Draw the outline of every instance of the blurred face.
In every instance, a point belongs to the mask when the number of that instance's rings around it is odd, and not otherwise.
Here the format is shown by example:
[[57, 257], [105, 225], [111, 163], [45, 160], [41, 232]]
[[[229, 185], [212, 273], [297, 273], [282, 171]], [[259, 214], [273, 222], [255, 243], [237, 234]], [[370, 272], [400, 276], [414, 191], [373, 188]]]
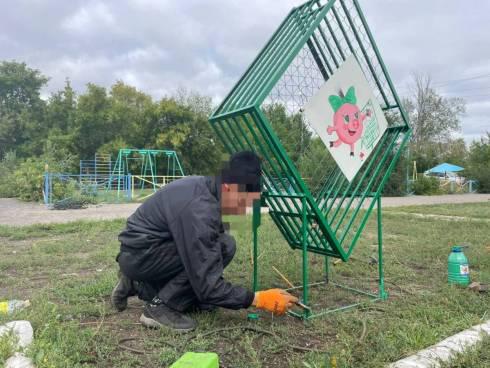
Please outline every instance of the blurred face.
[[246, 207], [252, 207], [253, 201], [260, 198], [260, 192], [245, 192], [245, 185], [233, 184], [222, 184], [221, 189], [221, 209], [223, 215], [242, 215], [246, 214]]

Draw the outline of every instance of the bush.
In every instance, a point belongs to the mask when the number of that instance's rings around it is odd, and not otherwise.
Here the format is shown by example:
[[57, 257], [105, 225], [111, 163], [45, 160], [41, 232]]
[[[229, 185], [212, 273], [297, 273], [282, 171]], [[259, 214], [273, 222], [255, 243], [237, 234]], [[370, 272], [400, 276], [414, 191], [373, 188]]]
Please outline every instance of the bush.
[[15, 196], [24, 201], [40, 201], [43, 197], [43, 190], [42, 185], [43, 181], [44, 165], [42, 162], [30, 158], [20, 164], [17, 170], [13, 174], [13, 182], [15, 185]]
[[19, 160], [18, 160], [14, 151], [10, 151], [5, 154], [5, 156], [0, 163], [0, 197], [9, 198], [16, 196], [16, 186], [14, 182], [12, 177], [14, 172], [17, 167]]
[[420, 176], [413, 184], [413, 190], [416, 195], [433, 195], [440, 194], [441, 192], [439, 180], [433, 177]]
[[484, 193], [490, 193], [490, 133], [487, 133], [487, 136], [482, 138], [478, 141], [473, 142], [470, 147], [470, 151], [468, 159], [469, 168], [468, 169], [468, 179], [476, 180], [478, 184], [478, 191]]

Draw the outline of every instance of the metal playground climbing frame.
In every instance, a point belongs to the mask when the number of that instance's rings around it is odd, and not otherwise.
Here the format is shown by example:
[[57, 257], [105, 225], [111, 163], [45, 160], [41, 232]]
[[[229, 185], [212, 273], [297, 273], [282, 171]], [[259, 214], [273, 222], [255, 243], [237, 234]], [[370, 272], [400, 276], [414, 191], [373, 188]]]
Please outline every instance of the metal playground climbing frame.
[[[376, 205], [378, 232], [378, 262], [379, 280], [376, 292], [350, 289], [376, 300], [386, 299], [383, 271], [381, 193], [410, 136], [408, 120], [357, 0], [312, 0], [292, 9], [229, 94], [210, 117], [210, 123], [229, 153], [245, 150], [253, 150], [263, 158], [263, 182], [262, 205], [269, 207], [269, 214], [291, 248], [300, 250], [302, 257], [302, 303], [310, 305], [310, 270], [308, 264], [309, 253], [321, 254], [325, 259], [325, 282], [329, 282], [329, 257], [347, 262], [357, 244]], [[315, 134], [302, 111], [304, 105], [351, 55], [355, 56], [382, 110], [389, 116], [389, 125], [353, 180], [347, 180], [340, 168], [327, 158], [316, 163], [315, 177], [320, 178], [313, 186], [303, 174], [302, 169], [287, 153], [291, 147], [285, 147], [273, 127], [275, 123], [267, 113], [268, 107], [280, 105], [291, 116], [300, 116], [308, 134]], [[253, 224], [254, 289], [258, 289], [258, 229], [260, 225], [260, 207], [255, 204]], [[314, 311], [309, 306], [302, 313], [292, 312], [295, 316], [307, 319], [327, 313], [333, 310]], [[299, 147], [303, 156], [314, 155], [313, 147]]]

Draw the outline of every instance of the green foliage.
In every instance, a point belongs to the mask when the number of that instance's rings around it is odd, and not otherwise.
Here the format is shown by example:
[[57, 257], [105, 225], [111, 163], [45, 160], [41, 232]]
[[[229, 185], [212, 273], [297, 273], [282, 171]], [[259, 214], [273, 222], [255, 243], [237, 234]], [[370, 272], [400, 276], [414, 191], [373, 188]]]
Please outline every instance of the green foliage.
[[17, 167], [19, 161], [17, 158], [15, 151], [10, 151], [5, 154], [4, 158], [0, 162], [0, 197], [10, 198], [16, 196], [15, 186], [12, 182], [12, 177], [14, 172]]
[[27, 154], [40, 153], [35, 151], [36, 145], [34, 141], [38, 136], [41, 130], [43, 119], [45, 103], [40, 97], [40, 91], [49, 79], [42, 75], [40, 71], [28, 68], [26, 64], [13, 61], [10, 62], [4, 61], [0, 63], [0, 159], [4, 156], [6, 152], [13, 150]]
[[0, 365], [3, 366], [8, 358], [14, 355], [14, 353], [18, 350], [17, 347], [16, 337], [13, 332], [9, 332], [11, 333], [4, 333], [4, 334], [0, 336]]
[[420, 195], [433, 195], [441, 193], [439, 180], [433, 177], [428, 177], [421, 175], [413, 184], [413, 190], [415, 194]]
[[398, 161], [383, 190], [383, 196], [402, 196], [407, 194], [407, 155], [403, 154]]
[[13, 184], [16, 192], [16, 196], [22, 200], [29, 201], [40, 201], [42, 198], [42, 186], [44, 169], [44, 165], [43, 163], [32, 158], [29, 158], [20, 164], [17, 170], [13, 174]]
[[[58, 149], [49, 141], [44, 145], [43, 154], [37, 158], [32, 157], [24, 160], [18, 159], [13, 152], [7, 153], [0, 164], [0, 169], [2, 173], [0, 177], [0, 196], [11, 197], [17, 197], [22, 200], [29, 201], [40, 201], [43, 197], [43, 175], [46, 170], [53, 172], [59, 172], [66, 171], [69, 167], [73, 166], [73, 156], [69, 154], [66, 150]], [[55, 198], [64, 198], [68, 194], [74, 192], [74, 185], [66, 183], [56, 183], [52, 186]]]
[[[107, 89], [89, 82], [85, 92], [76, 95], [68, 79], [62, 89], [52, 94], [46, 102], [40, 98], [40, 92], [49, 80], [40, 71], [29, 68], [26, 63], [0, 62], [0, 161], [0, 195], [34, 199], [40, 197], [39, 174], [48, 162], [50, 171], [78, 172], [78, 160], [92, 159], [95, 153], [109, 153], [114, 160], [120, 148], [141, 148], [172, 149], [178, 152], [185, 174], [213, 175], [226, 157], [226, 153], [207, 120], [213, 108], [211, 98], [185, 89], [178, 90], [174, 95], [155, 100], [149, 95], [119, 81]], [[410, 161], [416, 160], [419, 172], [445, 161], [468, 168], [466, 176], [478, 180], [482, 191], [489, 191], [490, 181], [486, 153], [487, 140], [472, 145], [472, 154], [468, 152], [462, 139], [451, 139], [451, 133], [459, 129], [461, 115], [464, 111], [464, 103], [457, 99], [446, 99], [440, 96], [427, 78], [419, 77], [415, 79], [415, 94], [405, 101], [414, 129]], [[289, 114], [281, 104], [271, 104], [264, 110], [284, 147], [310, 187], [316, 190], [335, 163], [320, 140], [313, 135], [303, 122], [300, 113]], [[383, 192], [387, 195], [399, 195], [405, 193], [406, 165], [400, 161]], [[56, 197], [69, 194], [72, 188], [64, 184], [54, 189]], [[47, 146], [56, 147], [57, 157], [45, 157]], [[163, 172], [165, 164], [159, 161], [157, 170]], [[400, 117], [388, 116], [390, 124]], [[8, 151], [16, 151], [16, 156], [7, 156]]]
[[478, 191], [485, 193], [490, 193], [490, 133], [487, 133], [487, 137], [482, 137], [479, 141], [475, 141], [471, 144], [468, 159], [467, 161], [469, 166], [467, 172], [467, 178], [476, 180], [478, 183]]
[[304, 154], [306, 149], [309, 145], [312, 137], [312, 133], [303, 122], [300, 114], [288, 115], [284, 106], [280, 104], [273, 104], [266, 107], [265, 111], [264, 111], [273, 128], [293, 162], [298, 163], [300, 158]]

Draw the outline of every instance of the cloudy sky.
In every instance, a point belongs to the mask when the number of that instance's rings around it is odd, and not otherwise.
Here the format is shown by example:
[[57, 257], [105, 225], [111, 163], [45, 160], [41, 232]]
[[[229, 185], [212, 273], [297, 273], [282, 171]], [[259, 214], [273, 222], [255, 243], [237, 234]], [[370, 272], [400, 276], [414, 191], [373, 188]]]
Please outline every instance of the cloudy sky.
[[[69, 78], [76, 90], [82, 92], [89, 81], [108, 87], [117, 80], [122, 80], [158, 98], [184, 87], [212, 96], [217, 103], [227, 93], [291, 7], [301, 4], [302, 0], [98, 0], [0, 0], [0, 60], [24, 61], [31, 67], [37, 68], [51, 78], [45, 95], [62, 88], [65, 78]], [[381, 52], [401, 96], [409, 93], [409, 83], [414, 72], [430, 75], [439, 92], [445, 96], [465, 97], [467, 104], [467, 113], [463, 120], [463, 136], [468, 142], [490, 130], [490, 1], [466, 2], [458, 0], [359, 0]]]

